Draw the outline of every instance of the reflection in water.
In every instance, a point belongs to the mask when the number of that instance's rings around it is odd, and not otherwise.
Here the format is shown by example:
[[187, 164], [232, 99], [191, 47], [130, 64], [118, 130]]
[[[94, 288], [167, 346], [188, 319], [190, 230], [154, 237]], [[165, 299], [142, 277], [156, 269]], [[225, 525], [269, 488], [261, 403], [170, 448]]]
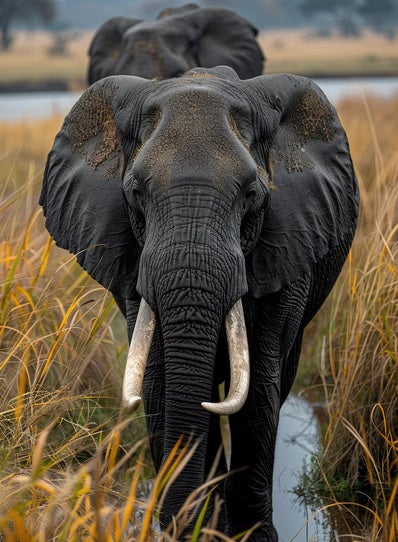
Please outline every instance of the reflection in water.
[[319, 429], [317, 420], [311, 406], [304, 399], [297, 396], [290, 396], [281, 409], [275, 459], [273, 500], [274, 508], [274, 521], [281, 542], [290, 542], [293, 538], [295, 542], [329, 542], [330, 538], [329, 529], [326, 525], [325, 518], [319, 513], [312, 517], [313, 511], [303, 503], [304, 499], [299, 500], [292, 490], [299, 484], [304, 464], [309, 465], [310, 459], [318, 450]]

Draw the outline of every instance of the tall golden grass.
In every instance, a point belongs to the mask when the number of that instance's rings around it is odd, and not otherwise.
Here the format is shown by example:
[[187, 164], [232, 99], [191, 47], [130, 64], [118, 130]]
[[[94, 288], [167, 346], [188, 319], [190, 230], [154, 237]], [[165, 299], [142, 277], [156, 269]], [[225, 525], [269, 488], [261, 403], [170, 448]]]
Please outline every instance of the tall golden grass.
[[[60, 125], [60, 117], [34, 122], [0, 123], [0, 234], [0, 531], [5, 541], [44, 540], [178, 540], [184, 523], [195, 520], [193, 540], [215, 540], [215, 522], [205, 525], [204, 516], [213, 482], [209, 481], [187, 504], [172, 530], [161, 534], [153, 529], [152, 518], [162, 501], [162, 496], [189, 457], [184, 449], [177, 446], [163, 471], [153, 484], [149, 499], [142, 497], [139, 489], [149, 470], [142, 415], [126, 418], [120, 415], [120, 390], [126, 346], [124, 324], [110, 296], [83, 273], [70, 255], [56, 248], [48, 237], [37, 201], [46, 154]], [[328, 492], [329, 506], [350, 508], [354, 518], [362, 518], [366, 508], [369, 518], [366, 528], [354, 521], [343, 525], [342, 532], [364, 540], [392, 542], [397, 534], [397, 436], [398, 282], [397, 273], [398, 223], [397, 118], [398, 97], [387, 101], [370, 97], [343, 101], [337, 110], [347, 131], [361, 186], [362, 203], [359, 227], [350, 258], [332, 296], [312, 324], [306, 339], [319, 346], [311, 349], [318, 358], [327, 408], [323, 455], [318, 459]], [[357, 505], [342, 505], [337, 483], [348, 479], [347, 486], [368, 492], [372, 500], [359, 501]], [[202, 509], [196, 521], [191, 510]]]
[[[349, 512], [351, 520], [344, 520], [342, 531], [362, 536], [364, 540], [393, 542], [398, 535], [398, 307], [398, 151], [397, 144], [398, 122], [397, 114], [398, 97], [386, 102], [372, 97], [361, 99], [346, 99], [340, 104], [339, 113], [348, 134], [361, 188], [361, 209], [358, 230], [348, 262], [331, 298], [314, 322], [315, 330], [323, 330], [317, 341], [323, 340], [319, 368], [322, 379], [327, 414], [323, 437], [323, 448], [316, 471], [317, 489], [336, 507]], [[329, 327], [325, 333], [325, 322]]]

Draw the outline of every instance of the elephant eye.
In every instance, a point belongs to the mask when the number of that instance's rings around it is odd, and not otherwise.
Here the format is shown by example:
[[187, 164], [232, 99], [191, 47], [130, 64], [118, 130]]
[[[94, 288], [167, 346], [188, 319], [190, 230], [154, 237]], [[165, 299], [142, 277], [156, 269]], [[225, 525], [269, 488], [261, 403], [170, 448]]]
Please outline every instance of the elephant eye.
[[246, 200], [250, 201], [252, 200], [256, 197], [257, 193], [257, 187], [253, 182], [248, 188], [245, 195], [246, 199]]
[[156, 129], [160, 122], [162, 117], [162, 111], [158, 108], [154, 108], [147, 112], [145, 116], [142, 124], [142, 128], [141, 139], [143, 144], [149, 139], [152, 134]]
[[152, 123], [155, 129], [157, 126], [160, 122], [162, 115], [162, 113], [160, 109], [158, 108], [154, 108], [154, 109], [150, 111], [149, 115]]
[[230, 114], [229, 117], [229, 124], [233, 132], [245, 148], [249, 149], [250, 145], [249, 142], [250, 138], [248, 133], [246, 129], [238, 123], [232, 114]]

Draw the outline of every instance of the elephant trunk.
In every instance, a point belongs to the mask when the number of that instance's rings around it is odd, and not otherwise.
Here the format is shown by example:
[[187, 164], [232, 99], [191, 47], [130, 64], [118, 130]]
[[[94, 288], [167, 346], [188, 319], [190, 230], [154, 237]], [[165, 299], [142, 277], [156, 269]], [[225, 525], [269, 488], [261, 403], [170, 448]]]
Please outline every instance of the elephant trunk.
[[[238, 243], [233, 243], [223, 238], [224, 244], [186, 241], [179, 228], [173, 232], [173, 242], [161, 243], [166, 237], [169, 242], [171, 237], [148, 236], [141, 257], [137, 289], [143, 299], [129, 354], [124, 386], [124, 402], [133, 407], [137, 405], [144, 369], [144, 359], [148, 352], [155, 321], [161, 330], [164, 369], [164, 402], [160, 406], [164, 423], [161, 457], [166, 458], [180, 437], [191, 438], [198, 444], [194, 455], [173, 485], [173, 493], [167, 496], [164, 504], [165, 522], [180, 509], [188, 495], [204, 482], [209, 461], [207, 440], [210, 428], [211, 414], [230, 414], [242, 407], [246, 397], [249, 380], [247, 342], [240, 299], [247, 291], [243, 254]], [[216, 356], [221, 328], [226, 321], [232, 362], [231, 389], [225, 402], [217, 403], [215, 375]], [[207, 235], [219, 239], [214, 230], [206, 228]], [[130, 381], [130, 377], [137, 378], [133, 386]], [[140, 365], [141, 369], [135, 372], [134, 365]], [[209, 244], [221, 249], [209, 248]]]
[[[208, 402], [214, 400], [214, 362], [217, 348], [218, 336], [222, 320], [219, 313], [212, 306], [194, 309], [189, 306], [181, 306], [179, 302], [169, 311], [163, 312], [160, 322], [164, 346], [164, 369], [165, 373], [163, 459], [168, 457], [173, 447], [182, 435], [186, 444], [190, 438], [190, 446], [195, 443], [196, 447], [194, 454], [181, 473], [173, 483], [172, 491], [166, 493], [162, 512], [161, 523], [166, 526], [183, 506], [187, 497], [205, 481], [207, 469], [210, 422], [211, 414], [200, 406], [203, 401]], [[175, 292], [171, 295], [182, 296], [186, 299], [186, 291]]]

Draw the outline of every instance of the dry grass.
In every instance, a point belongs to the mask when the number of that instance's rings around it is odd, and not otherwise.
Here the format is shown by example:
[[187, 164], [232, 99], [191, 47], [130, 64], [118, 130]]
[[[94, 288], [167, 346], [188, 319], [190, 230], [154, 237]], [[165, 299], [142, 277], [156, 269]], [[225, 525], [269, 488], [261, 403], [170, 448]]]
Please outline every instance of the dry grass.
[[345, 75], [368, 74], [398, 74], [398, 38], [389, 40], [380, 35], [369, 32], [364, 33], [361, 38], [344, 38], [336, 34], [328, 38], [316, 37], [312, 35], [310, 30], [276, 30], [262, 32], [259, 37], [259, 41], [268, 61], [266, 67], [267, 72], [272, 73], [285, 72], [315, 76], [335, 74]]
[[[121, 419], [119, 412], [121, 378], [126, 350], [125, 331], [112, 298], [85, 275], [65, 251], [58, 250], [48, 239], [37, 203], [45, 157], [62, 120], [56, 117], [42, 121], [0, 124], [0, 174], [3, 179], [0, 190], [0, 271], [1, 281], [0, 306], [0, 524], [6, 542], [21, 540], [99, 540], [160, 539], [160, 534], [152, 530], [151, 518], [173, 478], [186, 461], [186, 453], [177, 448], [167, 468], [154, 484], [150, 498], [135, 515], [131, 512], [142, 502], [138, 481], [148, 476], [142, 436], [145, 432], [140, 418]], [[397, 420], [398, 298], [397, 273], [398, 245], [397, 98], [386, 102], [370, 97], [366, 101], [350, 99], [340, 104], [339, 112], [348, 134], [361, 185], [362, 203], [360, 224], [349, 262], [329, 301], [312, 325], [309, 336], [319, 347], [318, 354], [327, 408], [324, 442], [326, 450], [320, 462], [331, 509], [343, 507], [336, 483], [344, 479], [350, 488], [365, 488], [373, 500], [366, 502], [368, 521], [366, 531], [359, 522], [365, 523], [357, 505], [343, 505], [352, 512], [350, 522], [337, 528], [351, 540], [392, 542], [397, 533]], [[164, 540], [178, 540], [180, 527], [187, 522], [195, 507], [205, 511], [210, 483], [185, 507], [174, 530], [163, 534]], [[214, 540], [214, 524], [204, 526], [202, 513], [194, 529], [196, 540]]]
[[[145, 495], [140, 492], [140, 482], [143, 472], [143, 452], [134, 463], [129, 473], [131, 480], [124, 494], [115, 482], [115, 477], [142, 443], [138, 442], [135, 447], [119, 459], [122, 434], [122, 424], [115, 427], [98, 447], [92, 459], [74, 471], [53, 470], [48, 464], [47, 438], [50, 430], [41, 431], [34, 446], [30, 468], [19, 474], [14, 473], [2, 478], [0, 486], [0, 534], [5, 542], [46, 542], [50, 540], [74, 542], [153, 542], [157, 541], [174, 542], [181, 540], [182, 532], [188, 525], [192, 526], [191, 542], [214, 542], [218, 540], [233, 541], [216, 530], [219, 502], [215, 507], [211, 521], [205, 526], [204, 521], [212, 491], [217, 481], [213, 471], [209, 480], [189, 497], [172, 524], [161, 533], [156, 521], [163, 499], [169, 488], [194, 453], [195, 446], [188, 452], [187, 443], [184, 447], [178, 441]], [[241, 542], [246, 541], [250, 533], [240, 537]]]
[[67, 45], [67, 55], [49, 55], [48, 50], [52, 46], [54, 39], [50, 33], [38, 32], [17, 33], [11, 50], [7, 52], [0, 52], [0, 83], [19, 82], [33, 82], [51, 80], [68, 81], [70, 90], [85, 88], [85, 83], [87, 64], [87, 51], [92, 36], [92, 32], [81, 33]]
[[[1, 518], [7, 518], [8, 510], [12, 511], [15, 526], [24, 524], [23, 517], [31, 518], [26, 493], [35, 492], [36, 477], [43, 471], [52, 470], [58, 478], [95, 453], [100, 443], [119, 419], [121, 361], [125, 348], [123, 341], [116, 342], [113, 326], [118, 314], [109, 296], [86, 277], [69, 255], [56, 249], [44, 229], [42, 214], [37, 205], [45, 157], [60, 123], [60, 117], [34, 123], [1, 124], [0, 172], [3, 180], [0, 191], [0, 212], [2, 219], [0, 230], [0, 272], [1, 280], [0, 315], [0, 467]], [[44, 458], [43, 453], [45, 428], [51, 428]], [[51, 492], [33, 499], [37, 508]], [[13, 489], [16, 480], [24, 480], [23, 489]], [[31, 477], [32, 487], [27, 487], [26, 476]], [[59, 495], [54, 486], [52, 496]]]
[[[398, 533], [398, 346], [398, 155], [396, 143], [398, 123], [397, 115], [398, 97], [387, 102], [373, 98], [361, 100], [348, 99], [340, 104], [339, 112], [348, 133], [361, 187], [362, 202], [359, 227], [348, 263], [335, 289], [330, 301], [314, 322], [315, 330], [322, 330], [324, 343], [320, 353], [320, 371], [326, 403], [326, 420], [324, 430], [324, 448], [315, 471], [315, 489], [333, 503], [333, 508], [348, 510], [351, 518], [345, 519], [341, 530], [372, 541], [394, 542]], [[340, 503], [342, 501], [355, 500], [356, 504]], [[324, 326], [327, 321], [330, 325], [326, 332]]]

